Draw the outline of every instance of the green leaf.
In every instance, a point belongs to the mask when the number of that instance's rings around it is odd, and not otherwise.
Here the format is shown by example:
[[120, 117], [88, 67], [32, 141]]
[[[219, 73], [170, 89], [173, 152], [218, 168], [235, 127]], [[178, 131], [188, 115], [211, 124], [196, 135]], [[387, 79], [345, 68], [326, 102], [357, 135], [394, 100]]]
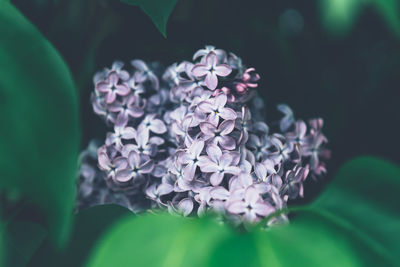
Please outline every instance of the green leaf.
[[313, 209], [323, 211], [326, 216], [347, 228], [352, 232], [358, 235], [371, 250], [374, 251], [393, 264], [400, 262], [400, 193], [400, 169], [396, 166], [382, 160], [370, 157], [361, 157], [351, 161], [344, 165], [336, 176], [334, 180], [316, 201], [311, 206]]
[[127, 217], [111, 228], [107, 233], [97, 244], [91, 256], [87, 266], [95, 267], [110, 266], [130, 266], [133, 264], [136, 266], [162, 266], [166, 267], [189, 266], [206, 266], [208, 257], [218, 243], [226, 238], [231, 234], [229, 228], [216, 224], [214, 220], [208, 219], [192, 219], [175, 217], [169, 214], [163, 214], [157, 215], [151, 214], [147, 214], [140, 217]]
[[351, 31], [357, 18], [365, 3], [364, 1], [360, 0], [323, 0], [319, 2], [320, 6], [320, 11], [321, 15], [322, 23], [326, 30], [334, 35], [343, 36]]
[[47, 234], [46, 230], [38, 224], [30, 222], [20, 221], [15, 221], [7, 224], [6, 231], [6, 251], [7, 257], [5, 266], [14, 267], [26, 266], [26, 265], [32, 256], [39, 247], [45, 238]]
[[0, 2], [0, 111], [0, 190], [12, 191], [34, 203], [47, 217], [47, 223], [51, 237], [55, 241], [60, 244], [66, 239], [73, 209], [75, 196], [75, 179], [77, 171], [77, 161], [79, 149], [79, 128], [77, 98], [74, 84], [67, 66], [57, 52], [52, 46], [28, 20], [24, 18], [16, 8], [7, 2]]
[[326, 30], [334, 35], [343, 36], [349, 33], [353, 28], [361, 12], [364, 11], [365, 7], [371, 7], [379, 13], [387, 25], [397, 37], [400, 37], [400, 17], [399, 0], [323, 0], [319, 2], [322, 23]]
[[151, 19], [155, 25], [166, 39], [166, 27], [169, 17], [173, 10], [178, 0], [121, 0], [121, 1], [131, 5], [139, 6]]
[[385, 21], [394, 34], [398, 37], [400, 37], [400, 8], [399, 1], [397, 0], [386, 0], [382, 1], [377, 0], [373, 1], [373, 3], [377, 11], [382, 17]]
[[130, 266], [134, 264], [138, 266], [307, 266], [395, 266], [399, 261], [400, 241], [399, 200], [400, 182], [400, 170], [396, 166], [378, 159], [364, 157], [353, 160], [343, 166], [334, 180], [317, 200], [309, 206], [295, 209], [294, 215], [289, 224], [270, 228], [266, 230], [254, 229], [249, 233], [239, 233], [231, 229], [226, 225], [219, 225], [212, 219], [195, 219], [179, 218], [168, 215], [154, 215], [150, 214], [139, 217], [127, 217], [111, 227], [97, 244], [89, 258], [87, 267], [118, 266]]
[[103, 233], [109, 227], [119, 219], [127, 215], [132, 215], [131, 211], [116, 205], [102, 205], [89, 208], [76, 214], [75, 225], [68, 245], [63, 250], [56, 249], [49, 240], [45, 241], [31, 260], [28, 265], [33, 267], [36, 266], [54, 266], [63, 267], [80, 266], [85, 262], [91, 248], [95, 245], [97, 240]]

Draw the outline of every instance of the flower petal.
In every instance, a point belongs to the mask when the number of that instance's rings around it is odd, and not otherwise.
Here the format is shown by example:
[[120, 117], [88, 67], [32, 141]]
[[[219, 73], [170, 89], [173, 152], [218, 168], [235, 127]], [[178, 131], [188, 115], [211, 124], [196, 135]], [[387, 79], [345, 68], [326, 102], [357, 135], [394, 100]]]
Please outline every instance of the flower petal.
[[221, 108], [224, 107], [227, 101], [227, 96], [224, 94], [220, 94], [214, 98], [215, 107], [217, 108], [220, 113]]
[[227, 150], [231, 150], [235, 149], [236, 145], [236, 143], [234, 139], [230, 136], [220, 136], [219, 141], [219, 145], [220, 143], [221, 147]]
[[218, 84], [218, 79], [216, 74], [212, 72], [207, 72], [205, 79], [205, 83], [207, 87], [211, 90], [215, 90]]
[[124, 169], [126, 170], [117, 171], [115, 178], [117, 181], [122, 182], [127, 182], [132, 179], [133, 175], [131, 174], [133, 174], [132, 170], [128, 169]]
[[236, 113], [233, 109], [229, 108], [221, 108], [223, 109], [219, 109], [219, 116], [224, 119], [227, 120], [235, 120], [237, 118], [237, 114]]
[[218, 172], [214, 172], [210, 177], [210, 183], [214, 186], [215, 186], [219, 185], [222, 181], [222, 180], [224, 177], [224, 173]]
[[166, 132], [167, 130], [166, 126], [165, 125], [162, 121], [158, 119], [153, 119], [155, 120], [152, 120], [149, 128], [151, 131], [157, 134], [162, 134]]
[[214, 137], [215, 135], [216, 130], [217, 130], [215, 126], [212, 124], [208, 122], [203, 122], [199, 125], [202, 133], [207, 136]]
[[213, 105], [210, 101], [206, 100], [207, 101], [203, 101], [198, 104], [198, 107], [199, 111], [203, 112], [204, 113], [208, 113], [213, 112], [214, 107]]
[[274, 208], [270, 205], [266, 203], [261, 202], [257, 202], [252, 206], [253, 208], [256, 213], [257, 214], [264, 217], [269, 215], [270, 214], [274, 211]]
[[183, 216], [187, 216], [192, 212], [193, 208], [193, 204], [192, 200], [188, 198], [184, 198], [179, 202], [177, 206], [178, 210], [182, 212], [183, 214]]
[[222, 186], [218, 186], [210, 190], [210, 194], [213, 199], [224, 200], [228, 199], [229, 197], [229, 191], [223, 187]]
[[204, 147], [204, 141], [199, 140], [195, 140], [190, 147], [189, 152], [197, 158], [200, 154], [202, 151]]
[[201, 77], [206, 75], [209, 71], [209, 67], [208, 69], [207, 66], [202, 64], [196, 64], [192, 69], [192, 74], [197, 77]]
[[225, 64], [220, 64], [214, 67], [215, 72], [218, 76], [222, 76], [223, 77], [227, 76], [232, 72], [232, 68], [229, 65]]
[[[148, 173], [152, 172], [154, 169], [154, 162], [151, 160], [149, 160], [147, 161], [138, 168], [140, 168], [139, 172], [142, 173]], [[154, 171], [153, 174], [153, 175], [157, 177], [159, 177], [154, 174]]]
[[189, 164], [184, 168], [183, 173], [185, 180], [189, 181], [193, 180], [195, 173], [197, 165], [196, 166], [193, 162], [189, 162]]
[[218, 128], [220, 135], [226, 135], [232, 132], [235, 126], [234, 120], [226, 120], [222, 122]]
[[227, 205], [227, 209], [230, 213], [235, 214], [239, 214], [245, 212], [246, 208], [246, 206], [244, 202], [237, 200], [239, 201], [236, 201], [232, 202]]
[[218, 146], [214, 144], [211, 144], [207, 146], [206, 150], [207, 154], [211, 160], [212, 159], [216, 164], [218, 162], [222, 155], [222, 151], [221, 150]]

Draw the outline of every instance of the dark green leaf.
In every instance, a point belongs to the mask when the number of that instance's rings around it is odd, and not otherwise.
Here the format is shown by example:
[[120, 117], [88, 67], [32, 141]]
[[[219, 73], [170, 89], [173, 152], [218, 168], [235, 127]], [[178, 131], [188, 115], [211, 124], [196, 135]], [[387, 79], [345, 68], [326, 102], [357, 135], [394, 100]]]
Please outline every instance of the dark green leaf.
[[120, 0], [128, 4], [138, 6], [149, 16], [155, 25], [165, 38], [166, 36], [166, 27], [169, 17], [173, 10], [178, 0]]
[[362, 157], [351, 161], [343, 166], [333, 181], [312, 206], [313, 209], [320, 210], [332, 220], [336, 221], [358, 235], [368, 246], [369, 248], [382, 256], [389, 262], [396, 263], [400, 262], [400, 193], [400, 169], [394, 165], [386, 162], [382, 160], [370, 157]]
[[18, 267], [25, 266], [46, 237], [47, 233], [43, 227], [36, 223], [28, 222], [17, 221], [8, 223], [6, 229], [6, 250], [7, 255], [6, 262], [6, 266], [11, 267]]
[[60, 267], [82, 266], [86, 259], [91, 248], [95, 245], [97, 240], [109, 226], [122, 217], [128, 214], [132, 215], [130, 211], [120, 206], [114, 205], [103, 205], [89, 208], [80, 212], [76, 215], [75, 226], [72, 233], [71, 238], [66, 248], [62, 250], [56, 249], [49, 240], [46, 240], [31, 260], [28, 266], [34, 267], [37, 266], [43, 267], [47, 266], [51, 267], [55, 266]]
[[46, 214], [51, 237], [59, 243], [66, 239], [73, 209], [75, 196], [75, 180], [77, 169], [77, 159], [79, 147], [79, 127], [76, 91], [68, 68], [58, 53], [30, 22], [24, 18], [16, 8], [7, 2], [0, 2], [0, 111], [0, 190], [9, 190], [30, 200]]

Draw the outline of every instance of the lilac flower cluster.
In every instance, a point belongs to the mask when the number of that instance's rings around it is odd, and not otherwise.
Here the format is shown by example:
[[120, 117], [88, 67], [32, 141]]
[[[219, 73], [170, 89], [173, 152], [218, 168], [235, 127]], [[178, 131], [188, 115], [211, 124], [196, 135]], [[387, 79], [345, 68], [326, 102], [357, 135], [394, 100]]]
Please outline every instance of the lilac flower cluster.
[[[92, 95], [93, 110], [114, 130], [108, 134], [104, 144], [97, 149], [97, 156], [86, 151], [81, 162], [79, 207], [112, 202], [123, 205], [136, 212], [141, 210], [166, 207], [170, 212], [186, 215], [194, 214], [203, 215], [206, 211], [213, 210], [234, 222], [254, 223], [287, 206], [288, 200], [303, 196], [303, 183], [309, 176], [316, 177], [326, 172], [325, 163], [331, 153], [325, 147], [327, 140], [321, 131], [323, 123], [322, 119], [313, 119], [307, 123], [302, 120], [295, 120], [292, 110], [285, 104], [278, 105], [278, 109], [283, 115], [274, 130], [263, 121], [263, 104], [256, 91], [260, 77], [253, 68], [246, 68], [238, 56], [212, 46], [207, 46], [194, 54], [192, 62], [176, 63], [164, 70], [160, 64], [147, 64], [140, 60], [133, 60], [129, 72], [121, 62], [115, 62], [112, 67], [96, 74], [94, 78], [95, 89]], [[97, 166], [87, 162], [97, 157]]]

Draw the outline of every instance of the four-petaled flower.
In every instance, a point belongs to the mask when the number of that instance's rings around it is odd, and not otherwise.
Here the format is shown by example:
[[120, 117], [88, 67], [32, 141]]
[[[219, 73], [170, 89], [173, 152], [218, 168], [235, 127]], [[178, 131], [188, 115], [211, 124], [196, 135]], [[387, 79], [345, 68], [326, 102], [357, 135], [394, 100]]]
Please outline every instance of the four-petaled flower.
[[197, 166], [201, 163], [202, 159], [204, 159], [204, 156], [200, 156], [201, 152], [203, 151], [204, 145], [204, 141], [200, 140], [194, 140], [190, 146], [184, 151], [180, 151], [178, 155], [178, 161], [182, 164], [187, 165], [184, 167], [183, 174], [185, 179], [190, 181], [193, 180]]
[[238, 164], [239, 157], [235, 157], [229, 152], [222, 152], [218, 146], [212, 144], [208, 145], [206, 149], [208, 157], [205, 157], [201, 162], [200, 168], [202, 172], [208, 173], [212, 173], [210, 177], [210, 181], [213, 186], [219, 185], [222, 181], [226, 173], [227, 174], [238, 175], [241, 171], [239, 167], [235, 166]]
[[244, 219], [248, 222], [253, 223], [259, 220], [259, 216], [266, 217], [274, 211], [274, 208], [260, 197], [259, 191], [254, 186], [249, 186], [244, 192], [243, 199], [236, 199], [227, 203], [227, 209], [230, 213], [234, 214], [243, 215]]
[[120, 101], [116, 101], [110, 105], [109, 106], [109, 110], [112, 112], [117, 112], [118, 114], [117, 120], [128, 121], [129, 117], [129, 116], [133, 118], [137, 118], [141, 117], [144, 113], [144, 110], [140, 107], [136, 105], [135, 106], [136, 98], [133, 94], [129, 96], [124, 98], [120, 103]]
[[233, 120], [225, 120], [217, 127], [210, 123], [206, 122], [200, 123], [200, 127], [202, 134], [203, 132], [203, 137], [202, 139], [211, 143], [221, 145], [221, 147], [225, 149], [230, 150], [234, 149], [236, 145], [235, 141], [233, 137], [229, 136], [229, 134], [233, 131], [235, 124]]
[[120, 78], [116, 72], [113, 71], [109, 73], [109, 74], [106, 81], [101, 81], [96, 84], [96, 88], [99, 92], [104, 93], [106, 94], [105, 99], [106, 103], [109, 104], [115, 101], [117, 95], [124, 96], [130, 93], [130, 88], [124, 83], [120, 83]]
[[224, 93], [205, 101], [203, 101], [198, 104], [198, 108], [201, 112], [205, 113], [209, 113], [207, 120], [209, 122], [216, 126], [218, 125], [219, 119], [220, 118], [227, 120], [234, 120], [238, 117], [237, 116], [236, 112], [232, 109], [227, 107], [225, 107], [227, 101], [227, 97]]
[[144, 174], [149, 174], [147, 173], [153, 172], [152, 171], [154, 167], [154, 163], [153, 161], [142, 156], [138, 153], [135, 151], [131, 151], [128, 156], [127, 159], [128, 164], [127, 168], [122, 170], [118, 170], [116, 173], [115, 178], [118, 182], [127, 182], [133, 179], [134, 181], [138, 181], [142, 179]]
[[207, 87], [211, 90], [215, 90], [218, 84], [218, 76], [224, 77], [229, 75], [232, 71], [232, 69], [229, 65], [225, 64], [218, 64], [218, 60], [217, 55], [213, 52], [211, 52], [206, 56], [204, 64], [202, 63], [194, 65], [192, 72], [194, 76], [199, 77], [205, 77], [205, 83]]

